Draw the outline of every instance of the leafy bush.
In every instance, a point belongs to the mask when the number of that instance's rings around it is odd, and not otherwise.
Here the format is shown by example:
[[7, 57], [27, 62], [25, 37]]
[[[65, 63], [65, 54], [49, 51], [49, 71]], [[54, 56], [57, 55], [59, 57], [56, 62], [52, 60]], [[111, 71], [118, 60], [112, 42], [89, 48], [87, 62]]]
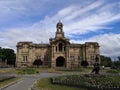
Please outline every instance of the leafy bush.
[[120, 73], [120, 71], [116, 69], [110, 69], [112, 70], [108, 70], [107, 73], [116, 74]]
[[21, 75], [26, 74], [36, 74], [40, 72], [36, 69], [32, 68], [21, 68], [23, 69], [18, 69], [17, 74], [23, 74]]

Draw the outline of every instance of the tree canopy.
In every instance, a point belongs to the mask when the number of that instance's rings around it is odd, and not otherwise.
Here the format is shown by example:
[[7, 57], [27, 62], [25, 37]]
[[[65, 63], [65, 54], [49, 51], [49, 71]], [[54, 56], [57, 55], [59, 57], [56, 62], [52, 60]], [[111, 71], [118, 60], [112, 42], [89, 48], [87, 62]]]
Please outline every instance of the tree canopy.
[[102, 55], [100, 56], [101, 60], [101, 65], [109, 67], [111, 67], [112, 63], [112, 61], [110, 57], [104, 56]]
[[112, 64], [118, 68], [120, 68], [120, 56], [118, 56], [116, 61], [112, 62], [114, 63]]
[[5, 62], [10, 65], [15, 65], [16, 55], [13, 49], [5, 48], [1, 48], [0, 46], [0, 58], [1, 62]]

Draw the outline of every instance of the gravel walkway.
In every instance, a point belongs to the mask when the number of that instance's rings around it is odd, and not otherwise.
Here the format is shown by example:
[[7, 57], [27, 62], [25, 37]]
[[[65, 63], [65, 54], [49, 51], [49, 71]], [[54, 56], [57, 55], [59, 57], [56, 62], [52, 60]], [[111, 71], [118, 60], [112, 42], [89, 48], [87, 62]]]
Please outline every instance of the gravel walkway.
[[22, 80], [13, 85], [10, 86], [2, 90], [30, 90], [30, 88], [36, 80], [43, 78], [51, 77], [55, 76], [59, 76], [63, 74], [51, 73], [39, 73], [41, 74], [30, 76], [22, 76]]

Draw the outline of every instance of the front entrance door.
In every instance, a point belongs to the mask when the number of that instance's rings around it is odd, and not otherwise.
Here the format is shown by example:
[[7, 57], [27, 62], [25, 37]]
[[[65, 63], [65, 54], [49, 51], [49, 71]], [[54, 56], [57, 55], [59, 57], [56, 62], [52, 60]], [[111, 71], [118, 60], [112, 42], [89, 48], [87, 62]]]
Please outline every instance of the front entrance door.
[[65, 67], [65, 58], [60, 56], [60, 58], [59, 56], [56, 60], [56, 67]]

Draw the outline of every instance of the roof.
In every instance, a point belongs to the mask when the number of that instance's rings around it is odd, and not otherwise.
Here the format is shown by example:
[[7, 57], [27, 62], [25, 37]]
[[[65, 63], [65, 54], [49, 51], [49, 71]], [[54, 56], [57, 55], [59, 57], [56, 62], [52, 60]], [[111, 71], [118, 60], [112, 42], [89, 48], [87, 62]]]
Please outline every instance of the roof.
[[83, 45], [79, 44], [70, 44], [70, 47], [75, 47], [73, 48], [77, 47], [81, 47]]

